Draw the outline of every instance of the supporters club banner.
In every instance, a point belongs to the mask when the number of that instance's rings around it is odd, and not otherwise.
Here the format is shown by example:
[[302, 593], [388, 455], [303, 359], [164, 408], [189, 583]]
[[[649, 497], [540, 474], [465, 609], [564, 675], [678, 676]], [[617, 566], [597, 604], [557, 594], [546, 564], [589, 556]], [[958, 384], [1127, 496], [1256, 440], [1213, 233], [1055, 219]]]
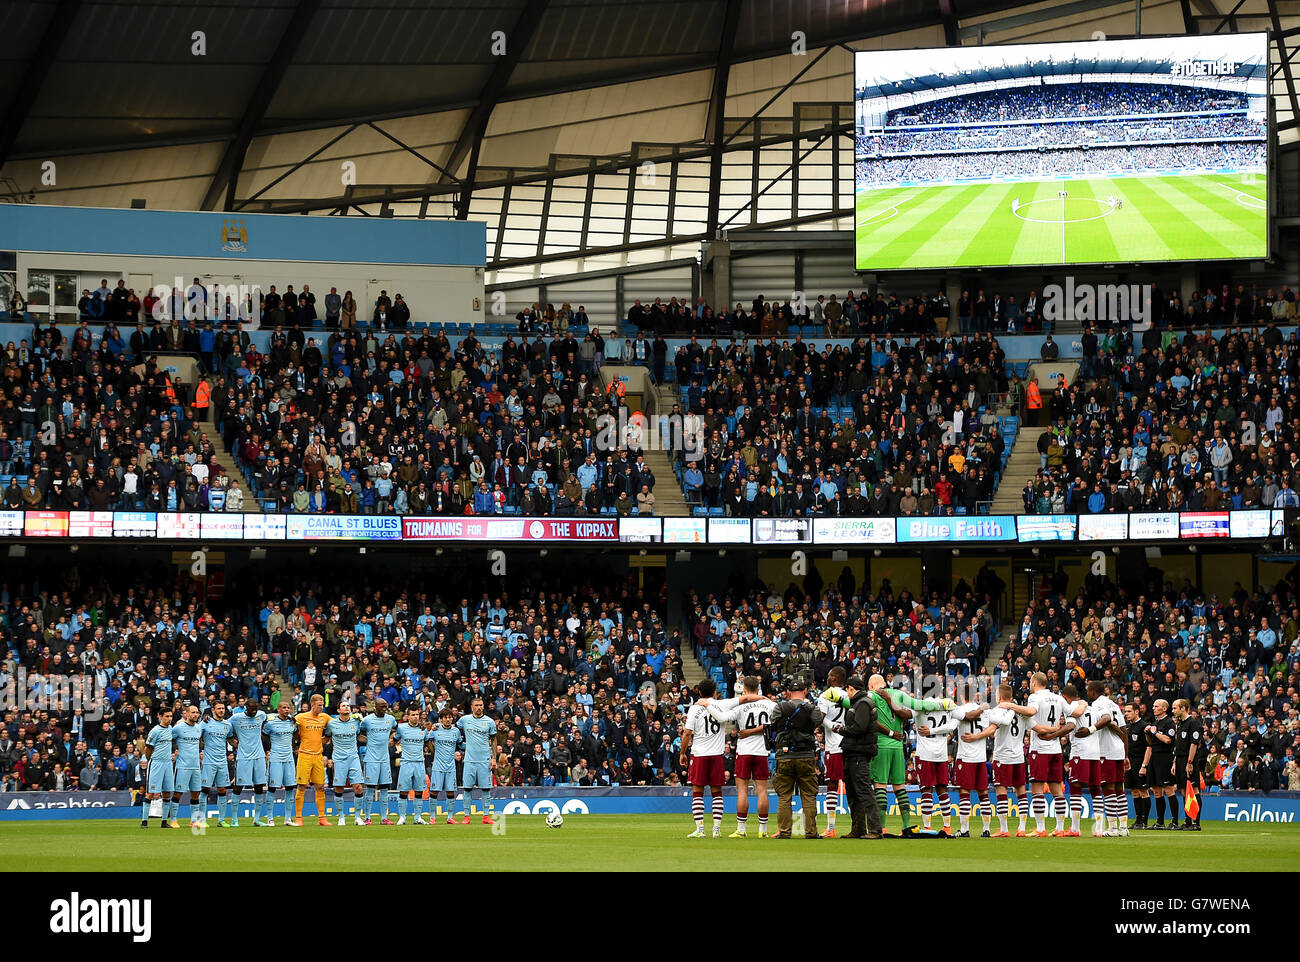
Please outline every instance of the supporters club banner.
[[689, 518], [672, 517], [663, 519], [663, 543], [677, 545], [686, 544], [702, 544], [707, 542], [707, 534], [706, 519], [700, 518]]
[[[493, 788], [492, 797], [499, 815], [588, 814], [677, 814], [689, 819], [691, 812], [690, 788], [622, 786], [581, 788], [539, 787]], [[0, 794], [0, 821], [27, 821], [120, 818], [140, 819], [140, 800], [130, 791], [88, 792], [28, 792]], [[1256, 823], [1294, 823], [1300, 816], [1300, 792], [1251, 793], [1247, 792], [1205, 793], [1202, 797], [1202, 820]], [[736, 793], [731, 786], [723, 789], [726, 812], [734, 814]], [[240, 804], [240, 818], [252, 817], [252, 800], [246, 796]], [[303, 816], [316, 816], [313, 794], [308, 793]], [[919, 793], [910, 791], [913, 813], [918, 809]], [[1085, 795], [1083, 818], [1092, 817], [1089, 800]], [[389, 804], [398, 804], [399, 796], [396, 791], [389, 791]], [[897, 809], [891, 792], [889, 814], [896, 817]], [[824, 813], [824, 797], [819, 797], [818, 813]], [[284, 815], [283, 804], [275, 806], [276, 815]], [[208, 818], [216, 817], [215, 807], [208, 809]], [[799, 810], [799, 798], [795, 796], [794, 809]]]
[[286, 534], [287, 540], [337, 540], [370, 541], [400, 540], [403, 536], [402, 519], [396, 516], [346, 515], [306, 515], [287, 515]]
[[618, 522], [618, 536], [620, 541], [631, 543], [654, 543], [663, 541], [661, 522], [659, 518], [634, 517], [621, 517]]
[[936, 542], [957, 543], [1015, 541], [1017, 537], [1015, 516], [1004, 515], [966, 516], [931, 518], [897, 518], [896, 534], [898, 543]]
[[749, 544], [751, 540], [751, 523], [749, 519], [739, 518], [708, 518], [708, 543], [713, 544]]
[[1186, 512], [1179, 515], [1180, 537], [1185, 538], [1228, 538], [1230, 533], [1230, 521], [1229, 512]]
[[509, 541], [560, 542], [606, 542], [619, 540], [619, 522], [615, 519], [576, 519], [489, 517], [466, 516], [454, 518], [403, 518], [400, 533], [403, 540], [420, 541]]
[[1078, 517], [1077, 536], [1079, 541], [1125, 541], [1128, 536], [1129, 520], [1127, 516], [1120, 514], [1082, 515]]
[[808, 544], [812, 542], [812, 519], [804, 518], [758, 518], [753, 521], [753, 539], [756, 544], [778, 543], [785, 544]]
[[896, 535], [896, 518], [850, 518], [813, 518], [813, 539], [816, 544], [839, 545], [852, 545], [865, 544], [878, 545], [895, 543]]
[[22, 536], [24, 529], [24, 512], [20, 510], [6, 510], [0, 512], [0, 537], [17, 537]]
[[1139, 541], [1176, 539], [1179, 535], [1179, 513], [1135, 513], [1129, 515], [1129, 539]]
[[115, 538], [168, 541], [323, 542], [470, 542], [662, 543], [676, 545], [770, 545], [884, 546], [920, 543], [950, 544], [1013, 542], [1155, 541], [1205, 538], [1256, 540], [1283, 536], [1285, 512], [1276, 509], [1117, 515], [988, 515], [883, 517], [747, 518], [712, 517], [536, 518], [502, 515], [427, 517], [388, 515], [270, 514], [230, 512], [192, 512], [13, 510], [0, 511], [0, 538], [97, 540]]
[[1027, 515], [1017, 517], [1016, 522], [1018, 539], [1021, 543], [1049, 541], [1073, 541], [1078, 519], [1073, 515]]

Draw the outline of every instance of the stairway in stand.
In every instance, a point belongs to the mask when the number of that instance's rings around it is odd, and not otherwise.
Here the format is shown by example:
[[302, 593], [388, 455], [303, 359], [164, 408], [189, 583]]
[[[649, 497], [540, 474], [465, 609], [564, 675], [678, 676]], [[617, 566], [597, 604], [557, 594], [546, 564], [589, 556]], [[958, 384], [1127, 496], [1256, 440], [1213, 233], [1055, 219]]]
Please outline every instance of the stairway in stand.
[[682, 653], [682, 680], [692, 689], [708, 676], [703, 666], [696, 658], [691, 644], [687, 643]]
[[1039, 437], [1048, 429], [1044, 427], [1021, 427], [993, 499], [991, 513], [995, 515], [1015, 515], [1025, 513], [1022, 492], [1026, 482], [1034, 478], [1039, 468], [1040, 458], [1037, 447]]
[[[686, 503], [682, 488], [672, 469], [671, 452], [662, 450], [645, 450], [645, 460], [655, 474], [656, 515], [666, 517], [684, 517], [691, 515], [691, 509]], [[656, 387], [655, 408], [650, 416], [656, 443], [662, 438], [658, 428], [658, 418], [671, 413], [673, 404], [679, 403], [679, 395], [673, 386], [661, 384]]]
[[243, 500], [241, 511], [247, 513], [262, 513], [262, 507], [253, 494], [242, 471], [237, 467], [234, 457], [225, 447], [221, 432], [217, 429], [213, 420], [209, 420], [201, 426], [212, 444], [214, 461], [230, 481], [231, 486], [239, 489]]

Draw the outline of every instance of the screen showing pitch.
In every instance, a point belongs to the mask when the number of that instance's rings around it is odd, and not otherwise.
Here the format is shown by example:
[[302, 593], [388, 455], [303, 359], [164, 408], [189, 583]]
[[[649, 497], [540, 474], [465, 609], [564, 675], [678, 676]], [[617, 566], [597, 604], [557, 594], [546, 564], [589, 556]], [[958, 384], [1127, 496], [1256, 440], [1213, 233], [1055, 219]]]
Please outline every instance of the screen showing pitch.
[[1267, 35], [1258, 34], [860, 52], [855, 57], [855, 228], [857, 269], [867, 271], [905, 269], [1265, 258], [1268, 253], [1267, 165], [1269, 140]]

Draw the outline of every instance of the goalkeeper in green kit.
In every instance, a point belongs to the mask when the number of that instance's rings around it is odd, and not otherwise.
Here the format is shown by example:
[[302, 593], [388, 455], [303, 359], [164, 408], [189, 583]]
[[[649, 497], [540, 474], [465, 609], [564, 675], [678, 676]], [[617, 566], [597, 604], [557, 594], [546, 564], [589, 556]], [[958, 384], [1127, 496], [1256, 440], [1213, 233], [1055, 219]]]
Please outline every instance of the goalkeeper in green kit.
[[868, 681], [868, 687], [875, 709], [880, 732], [878, 739], [878, 753], [871, 761], [871, 772], [882, 823], [887, 819], [887, 788], [893, 787], [902, 822], [901, 837], [918, 837], [917, 829], [911, 824], [911, 808], [906, 786], [906, 766], [904, 753], [905, 719], [910, 718], [913, 711], [935, 711], [951, 709], [955, 703], [950, 699], [918, 699], [898, 689], [889, 688], [881, 674], [873, 674]]

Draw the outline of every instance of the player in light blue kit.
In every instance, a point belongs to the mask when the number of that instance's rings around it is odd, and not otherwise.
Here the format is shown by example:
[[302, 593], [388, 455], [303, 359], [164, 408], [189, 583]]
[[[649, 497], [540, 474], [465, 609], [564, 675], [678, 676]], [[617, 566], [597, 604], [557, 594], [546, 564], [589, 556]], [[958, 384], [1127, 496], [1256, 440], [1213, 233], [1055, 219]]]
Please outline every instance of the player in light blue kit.
[[[453, 800], [457, 790], [456, 767], [456, 752], [463, 739], [460, 729], [453, 724], [454, 714], [450, 708], [443, 708], [439, 713], [439, 724], [429, 732], [428, 739], [435, 747], [430, 782], [430, 798], [435, 807], [438, 795], [444, 792], [448, 803], [446, 820], [448, 824], [456, 824]], [[436, 824], [436, 817], [431, 815], [431, 824]]]
[[235, 812], [232, 825], [238, 827], [238, 806], [244, 788], [253, 787], [253, 827], [260, 827], [264, 825], [260, 817], [267, 785], [267, 755], [263, 743], [263, 728], [267, 718], [266, 713], [258, 709], [256, 702], [247, 699], [244, 710], [234, 714], [231, 719], [234, 737], [237, 741], [235, 791]]
[[298, 727], [292, 718], [292, 703], [283, 697], [277, 709], [277, 714], [265, 723], [264, 730], [270, 741], [270, 750], [268, 758], [268, 787], [264, 817], [265, 824], [274, 825], [274, 810], [277, 792], [284, 792], [285, 827], [295, 827], [295, 822], [291, 809], [291, 800], [296, 792], [297, 780], [293, 748]]
[[190, 793], [190, 828], [206, 828], [206, 813], [200, 809], [199, 802], [202, 789], [201, 749], [204, 738], [204, 729], [199, 722], [200, 711], [197, 705], [189, 704], [184, 708], [182, 721], [173, 726], [173, 742], [176, 752], [173, 795], [170, 805], [170, 821], [177, 821], [184, 793]]
[[484, 703], [482, 697], [475, 697], [471, 703], [471, 715], [461, 717], [456, 724], [464, 736], [466, 746], [463, 770], [462, 786], [470, 805], [471, 812], [465, 814], [461, 824], [470, 824], [473, 807], [473, 789], [481, 789], [485, 803], [482, 824], [494, 824], [492, 802], [490, 792], [493, 783], [492, 772], [493, 751], [497, 727], [495, 721], [484, 714]]
[[346, 816], [339, 790], [351, 784], [354, 795], [354, 825], [363, 826], [363, 774], [357, 747], [357, 738], [360, 726], [359, 720], [353, 716], [350, 703], [345, 701], [339, 705], [338, 715], [326, 725], [325, 732], [331, 743], [331, 763], [333, 770], [332, 786], [328, 791], [334, 796], [338, 814], [338, 827], [346, 825]]
[[230, 798], [228, 791], [231, 783], [229, 765], [227, 756], [229, 739], [233, 728], [231, 720], [227, 718], [225, 704], [218, 701], [212, 705], [212, 717], [202, 723], [203, 735], [202, 784], [207, 793], [208, 804], [217, 806], [217, 826], [222, 827], [231, 827], [229, 816]]
[[397, 723], [397, 718], [387, 712], [387, 702], [381, 698], [375, 700], [375, 711], [361, 719], [360, 734], [365, 737], [364, 776], [370, 804], [364, 824], [370, 826], [372, 817], [378, 809], [382, 815], [382, 824], [389, 825], [393, 824], [388, 815], [389, 804], [388, 796], [392, 783], [392, 776], [389, 750], [391, 738]]
[[[426, 741], [432, 733], [421, 724], [420, 713], [417, 708], [410, 708], [407, 713], [406, 720], [396, 727], [396, 737], [400, 749], [398, 777], [399, 818], [397, 824], [405, 825], [407, 813], [415, 815], [417, 791], [422, 797], [422, 808], [414, 824], [427, 825], [429, 806], [428, 794], [429, 780], [424, 753]], [[402, 794], [406, 793], [408, 804], [404, 812], [401, 807]]]
[[172, 764], [173, 739], [174, 735], [172, 727], [173, 710], [166, 706], [159, 711], [158, 722], [150, 731], [146, 739], [147, 781], [145, 800], [142, 805], [142, 827], [147, 829], [151, 802], [156, 799], [162, 799], [161, 828], [176, 828], [179, 824], [169, 824], [168, 816], [170, 809], [168, 798], [174, 791], [174, 772]]

